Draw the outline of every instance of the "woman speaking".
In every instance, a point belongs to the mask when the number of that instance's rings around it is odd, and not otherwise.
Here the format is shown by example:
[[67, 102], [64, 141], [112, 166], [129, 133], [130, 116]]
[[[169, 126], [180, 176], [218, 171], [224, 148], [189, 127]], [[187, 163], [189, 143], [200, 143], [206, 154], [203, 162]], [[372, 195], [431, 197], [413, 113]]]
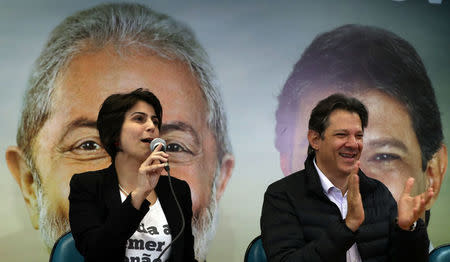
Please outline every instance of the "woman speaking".
[[[189, 185], [184, 181], [161, 175], [168, 164], [169, 155], [163, 152], [161, 143], [151, 152], [150, 145], [152, 140], [159, 137], [162, 120], [162, 109], [159, 101], [153, 93], [140, 88], [130, 93], [110, 95], [104, 102], [98, 115], [97, 126], [102, 144], [112, 160], [112, 164], [106, 169], [74, 175], [71, 180], [69, 200], [70, 204], [69, 215], [71, 229], [77, 248], [87, 261], [139, 261], [143, 262], [172, 261], [195, 261], [193, 246], [194, 241], [191, 228], [192, 206]], [[179, 204], [172, 194], [170, 185], [172, 186]], [[183, 212], [181, 217], [179, 206]]]

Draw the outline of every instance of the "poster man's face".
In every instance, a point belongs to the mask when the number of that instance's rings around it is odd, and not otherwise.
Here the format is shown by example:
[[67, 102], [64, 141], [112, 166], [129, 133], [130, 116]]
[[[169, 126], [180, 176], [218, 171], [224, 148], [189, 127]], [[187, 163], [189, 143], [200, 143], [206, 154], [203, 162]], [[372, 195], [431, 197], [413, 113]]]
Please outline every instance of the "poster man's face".
[[[364, 149], [361, 155], [361, 168], [367, 175], [384, 183], [390, 190], [396, 200], [398, 200], [407, 178], [411, 176], [415, 178], [414, 195], [425, 190], [427, 177], [422, 170], [421, 152], [417, 138], [413, 129], [411, 119], [404, 106], [394, 99], [378, 91], [368, 91], [349, 94], [357, 98], [367, 107], [369, 114], [369, 119], [368, 126], [364, 131]], [[303, 168], [303, 163], [306, 158], [306, 149], [308, 144], [307, 137], [307, 123], [312, 109], [318, 101], [338, 91], [338, 90], [332, 88], [319, 92], [309, 93], [302, 97], [295, 133], [293, 153], [289, 168], [292, 172]]]
[[[207, 209], [220, 198], [230, 175], [234, 161], [230, 155], [224, 169], [218, 170], [217, 148], [215, 138], [207, 124], [207, 105], [196, 78], [187, 65], [176, 60], [167, 60], [157, 56], [149, 55], [127, 54], [127, 56], [118, 56], [112, 47], [94, 53], [84, 53], [74, 58], [66, 69], [56, 81], [56, 92], [54, 97], [50, 116], [39, 132], [32, 150], [35, 166], [41, 178], [43, 194], [48, 204], [47, 213], [62, 221], [68, 219], [68, 207], [69, 181], [73, 174], [107, 167], [110, 163], [110, 158], [101, 146], [96, 125], [97, 113], [106, 97], [114, 93], [124, 93], [140, 88], [147, 88], [156, 95], [161, 102], [163, 110], [163, 120], [160, 135], [167, 142], [172, 175], [188, 182], [192, 193], [194, 219], [199, 219], [207, 213]], [[32, 216], [34, 205], [28, 205], [33, 224], [38, 228], [37, 216]], [[218, 177], [216, 184], [217, 194], [212, 191], [216, 173]], [[22, 184], [22, 191], [26, 190]], [[209, 210], [214, 214], [215, 210]]]

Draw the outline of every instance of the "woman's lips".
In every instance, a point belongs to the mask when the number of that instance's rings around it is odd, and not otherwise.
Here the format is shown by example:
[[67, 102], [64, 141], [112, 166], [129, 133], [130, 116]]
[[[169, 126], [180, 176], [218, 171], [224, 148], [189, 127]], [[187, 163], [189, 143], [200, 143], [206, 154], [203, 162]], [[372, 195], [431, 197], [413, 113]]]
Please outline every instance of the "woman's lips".
[[152, 138], [143, 138], [145, 139], [141, 139], [141, 141], [147, 143], [152, 143], [150, 142], [154, 139]]

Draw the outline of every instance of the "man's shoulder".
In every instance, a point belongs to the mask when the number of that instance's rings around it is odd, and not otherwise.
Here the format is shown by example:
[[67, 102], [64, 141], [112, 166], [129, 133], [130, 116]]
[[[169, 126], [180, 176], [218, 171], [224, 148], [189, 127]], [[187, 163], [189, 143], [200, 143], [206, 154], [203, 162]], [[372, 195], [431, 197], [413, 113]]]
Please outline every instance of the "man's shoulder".
[[306, 172], [305, 170], [301, 170], [293, 173], [278, 180], [269, 185], [267, 191], [285, 191], [291, 189], [297, 189], [306, 183]]

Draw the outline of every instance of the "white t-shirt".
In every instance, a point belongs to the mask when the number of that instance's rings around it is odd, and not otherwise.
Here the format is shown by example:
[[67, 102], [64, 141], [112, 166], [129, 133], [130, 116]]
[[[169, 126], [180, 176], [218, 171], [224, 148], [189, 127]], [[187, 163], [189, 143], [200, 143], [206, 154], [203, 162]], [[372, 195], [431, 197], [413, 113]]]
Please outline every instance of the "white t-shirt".
[[[147, 262], [154, 261], [169, 244], [172, 240], [167, 220], [158, 198], [154, 205], [150, 206], [149, 210], [140, 223], [139, 227], [126, 243], [125, 261], [136, 261]], [[169, 247], [167, 251], [161, 256], [161, 261], [168, 261], [170, 256], [171, 248]], [[122, 202], [126, 199], [126, 195], [120, 191]]]

